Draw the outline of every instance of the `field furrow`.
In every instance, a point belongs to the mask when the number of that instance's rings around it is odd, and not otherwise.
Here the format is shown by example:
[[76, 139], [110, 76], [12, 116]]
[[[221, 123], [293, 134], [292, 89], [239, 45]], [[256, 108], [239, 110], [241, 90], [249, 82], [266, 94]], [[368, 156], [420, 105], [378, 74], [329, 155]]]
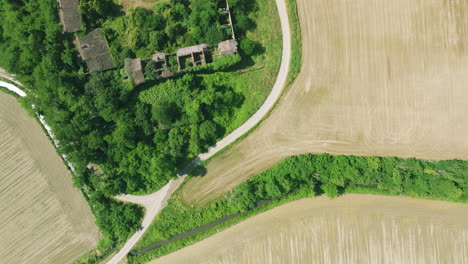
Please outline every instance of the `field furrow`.
[[333, 200], [323, 197], [312, 199], [305, 199], [289, 203], [248, 219], [243, 222], [198, 243], [153, 261], [152, 264], [163, 263], [193, 263], [216, 264], [241, 263], [248, 264], [279, 263], [368, 264], [379, 263], [383, 264], [406, 263], [416, 264], [447, 263], [468, 263], [468, 257], [468, 205], [462, 204], [397, 197], [369, 195], [346, 195]]
[[184, 185], [183, 196], [187, 201], [201, 204], [222, 194], [251, 176], [271, 167], [285, 157], [305, 153], [323, 153], [374, 156], [416, 157], [423, 159], [468, 159], [468, 121], [466, 117], [468, 88], [468, 1], [456, 0], [371, 0], [297, 0], [303, 40], [303, 61], [302, 70], [295, 82], [285, 94], [274, 112], [250, 135], [211, 161], [207, 166], [207, 175], [193, 178]]
[[34, 119], [28, 117], [26, 113], [11, 96], [0, 94], [0, 218], [2, 222], [0, 229], [2, 236], [0, 243], [0, 263], [70, 263], [87, 251], [96, 246], [98, 235], [91, 213], [80, 193], [72, 187], [71, 177], [69, 173], [40, 127]]

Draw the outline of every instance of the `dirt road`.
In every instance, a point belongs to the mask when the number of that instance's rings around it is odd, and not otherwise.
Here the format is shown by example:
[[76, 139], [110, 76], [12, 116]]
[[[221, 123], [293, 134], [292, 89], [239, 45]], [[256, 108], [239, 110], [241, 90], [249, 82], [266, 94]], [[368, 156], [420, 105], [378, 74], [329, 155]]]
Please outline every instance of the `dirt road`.
[[[246, 133], [262, 120], [275, 104], [279, 98], [285, 85], [287, 79], [289, 68], [291, 53], [291, 37], [288, 14], [284, 0], [276, 0], [281, 23], [283, 38], [283, 48], [281, 64], [277, 79], [271, 92], [264, 103], [256, 113], [240, 127], [218, 142], [205, 153], [199, 155], [195, 162], [197, 164], [211, 157]], [[143, 222], [140, 230], [131, 237], [120, 251], [107, 262], [109, 264], [117, 264], [129, 253], [132, 248], [142, 236], [158, 213], [164, 208], [166, 201], [171, 195], [185, 179], [185, 175], [176, 180], [169, 183], [158, 192], [145, 196], [140, 196], [124, 195], [116, 198], [123, 201], [139, 204], [146, 208]]]
[[382, 0], [370, 1], [364, 0], [297, 0], [303, 40], [303, 68], [295, 82], [281, 99], [279, 105], [263, 124], [246, 138], [212, 160], [207, 166], [207, 175], [190, 179], [184, 186], [183, 196], [187, 201], [201, 203], [217, 197], [252, 176], [272, 166], [287, 156], [308, 153], [352, 154], [356, 155], [414, 157], [426, 159], [468, 159], [468, 120], [465, 115], [468, 111], [468, 86], [468, 1]]

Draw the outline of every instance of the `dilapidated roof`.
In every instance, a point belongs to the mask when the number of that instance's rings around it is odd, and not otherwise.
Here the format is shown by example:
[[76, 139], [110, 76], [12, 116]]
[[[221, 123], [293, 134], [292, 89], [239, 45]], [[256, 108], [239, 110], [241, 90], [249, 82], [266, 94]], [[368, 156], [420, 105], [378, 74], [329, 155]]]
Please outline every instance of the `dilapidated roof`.
[[59, 15], [60, 21], [63, 26], [63, 28], [64, 32], [68, 32], [71, 33], [80, 30], [82, 18], [80, 13], [79, 10], [79, 0], [57, 0], [59, 4]]
[[101, 29], [95, 29], [90, 33], [84, 36], [77, 37], [78, 50], [82, 58], [87, 63], [89, 72], [98, 72], [114, 68], [115, 67], [112, 60], [107, 41], [101, 33]]
[[232, 39], [218, 43], [218, 50], [220, 55], [231, 55], [231, 56], [235, 55], [238, 51], [238, 44], [236, 40]]
[[131, 77], [136, 85], [140, 84], [144, 82], [144, 75], [142, 69], [142, 63], [141, 59], [137, 58], [138, 59], [131, 59], [127, 58], [125, 61], [125, 69], [127, 76]]
[[151, 58], [153, 60], [157, 62], [164, 61], [166, 60], [166, 54], [164, 53], [156, 53], [158, 54], [153, 54]]
[[208, 45], [206, 44], [198, 44], [200, 45], [191, 46], [182, 48], [177, 51], [177, 56], [180, 57], [186, 56], [190, 55], [194, 53], [200, 53], [204, 51], [204, 50], [208, 48]]

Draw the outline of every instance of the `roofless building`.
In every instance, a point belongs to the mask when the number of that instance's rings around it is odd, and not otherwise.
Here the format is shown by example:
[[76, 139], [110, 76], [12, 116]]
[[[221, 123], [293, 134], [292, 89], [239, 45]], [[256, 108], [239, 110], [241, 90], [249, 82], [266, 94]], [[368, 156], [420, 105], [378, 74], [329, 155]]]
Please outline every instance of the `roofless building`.
[[188, 65], [184, 65], [183, 58], [188, 57], [190, 58], [190, 60], [194, 66], [197, 66], [206, 64], [206, 56], [205, 51], [206, 53], [208, 49], [208, 45], [206, 43], [182, 48], [177, 51], [177, 59], [179, 66], [179, 71], [185, 68]]
[[233, 56], [238, 53], [238, 43], [237, 41], [233, 39], [230, 39], [219, 43], [218, 46], [218, 51], [220, 55], [228, 55]]

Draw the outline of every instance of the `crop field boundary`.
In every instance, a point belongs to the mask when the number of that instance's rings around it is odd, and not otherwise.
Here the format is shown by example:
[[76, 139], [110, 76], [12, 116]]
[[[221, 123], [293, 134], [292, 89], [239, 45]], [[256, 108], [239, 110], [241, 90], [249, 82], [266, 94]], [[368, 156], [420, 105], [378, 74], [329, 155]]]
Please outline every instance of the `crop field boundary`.
[[[297, 0], [285, 0], [288, 11], [291, 35], [291, 58], [287, 81], [286, 85], [283, 89], [279, 98], [274, 105], [262, 120], [247, 132], [230, 144], [209, 158], [200, 163], [198, 168], [193, 169], [196, 171], [207, 164], [213, 159], [222, 154], [236, 144], [244, 139], [261, 125], [270, 115], [275, 110], [282, 99], [283, 96], [292, 85], [299, 74], [301, 70], [302, 66], [302, 36], [297, 6]], [[183, 185], [184, 184], [188, 181], [184, 181]]]
[[[4, 170], [3, 181], [3, 198], [2, 215], [12, 220], [4, 223], [3, 236], [7, 244], [2, 247], [2, 256], [4, 260], [10, 263], [31, 262], [33, 257], [35, 263], [53, 263], [74, 261], [82, 254], [97, 244], [99, 233], [94, 223], [94, 218], [82, 194], [73, 187], [69, 173], [60, 157], [56, 155], [56, 149], [44, 131], [42, 126], [35, 121], [19, 103], [18, 97], [4, 92], [1, 88], [2, 106], [0, 123], [2, 127], [3, 147], [2, 169]], [[45, 238], [48, 242], [43, 244]], [[14, 201], [18, 203], [15, 207]]]
[[[240, 210], [244, 214], [208, 230], [204, 230], [187, 238], [162, 245], [153, 251], [146, 252], [151, 243], [143, 244], [135, 250], [136, 255], [130, 257], [130, 263], [141, 263], [167, 254], [183, 247], [190, 245], [256, 214], [288, 202], [303, 198], [319, 196], [325, 194], [332, 198], [345, 194], [356, 193], [376, 194], [407, 197], [463, 203], [468, 203], [468, 198], [463, 193], [462, 188], [455, 185], [456, 182], [463, 182], [463, 174], [468, 168], [468, 162], [456, 160], [436, 162], [412, 159], [406, 159], [387, 157], [365, 157], [321, 154], [317, 155], [308, 154], [286, 158], [280, 163], [245, 182], [232, 191], [220, 197], [216, 200], [200, 206], [193, 206], [184, 202], [176, 193], [170, 201], [166, 211], [161, 212], [155, 222], [158, 227], [149, 231], [160, 230], [152, 233], [154, 237], [161, 236], [161, 232], [174, 232], [174, 229], [183, 230], [189, 226], [188, 231], [195, 230], [199, 227], [196, 223], [210, 223], [225, 215], [236, 213]], [[262, 204], [265, 199], [271, 199], [270, 203]], [[419, 185], [426, 186], [431, 189], [420, 189]], [[395, 175], [403, 177], [399, 183]], [[190, 215], [196, 219], [187, 220]], [[334, 182], [344, 182], [338, 186]], [[174, 222], [164, 224], [167, 220]], [[177, 233], [172, 237], [178, 237]], [[434, 173], [440, 174], [435, 177]]]

